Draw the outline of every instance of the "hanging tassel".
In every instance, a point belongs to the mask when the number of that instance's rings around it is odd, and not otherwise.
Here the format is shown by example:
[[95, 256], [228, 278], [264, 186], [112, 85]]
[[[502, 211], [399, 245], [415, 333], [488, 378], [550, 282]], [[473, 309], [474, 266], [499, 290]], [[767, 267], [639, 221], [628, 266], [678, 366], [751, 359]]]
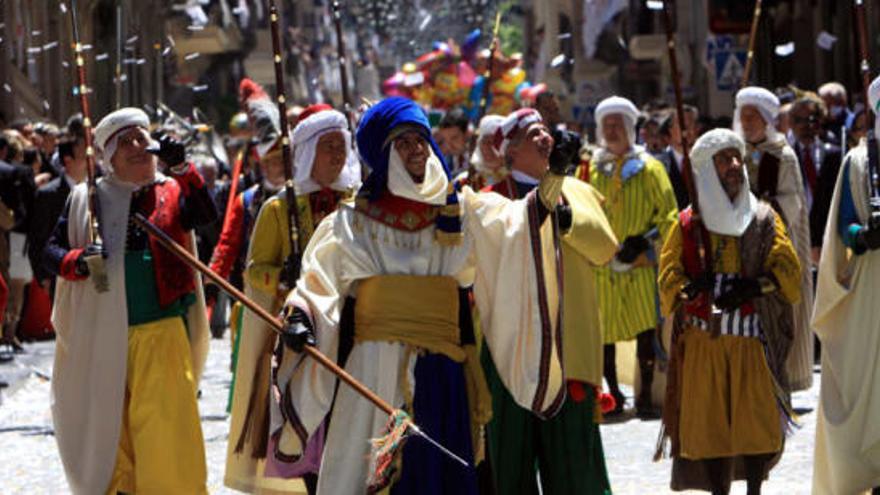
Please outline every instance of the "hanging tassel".
[[375, 493], [387, 487], [398, 470], [397, 454], [407, 437], [407, 432], [411, 421], [409, 416], [403, 409], [397, 409], [390, 417], [383, 430], [383, 436], [371, 440], [371, 470], [367, 481], [370, 493]]

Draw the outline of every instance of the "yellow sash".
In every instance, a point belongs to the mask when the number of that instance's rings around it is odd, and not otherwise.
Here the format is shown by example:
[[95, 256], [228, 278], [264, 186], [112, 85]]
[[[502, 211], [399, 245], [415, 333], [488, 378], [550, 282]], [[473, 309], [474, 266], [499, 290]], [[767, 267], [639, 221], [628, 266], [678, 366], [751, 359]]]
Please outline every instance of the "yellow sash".
[[475, 344], [462, 345], [460, 340], [458, 283], [450, 276], [434, 276], [384, 275], [371, 277], [360, 282], [355, 309], [355, 342], [384, 341], [404, 343], [408, 346], [442, 354], [456, 362], [463, 363], [467, 390], [475, 455], [479, 450], [480, 428], [491, 419], [491, 396], [480, 365]]

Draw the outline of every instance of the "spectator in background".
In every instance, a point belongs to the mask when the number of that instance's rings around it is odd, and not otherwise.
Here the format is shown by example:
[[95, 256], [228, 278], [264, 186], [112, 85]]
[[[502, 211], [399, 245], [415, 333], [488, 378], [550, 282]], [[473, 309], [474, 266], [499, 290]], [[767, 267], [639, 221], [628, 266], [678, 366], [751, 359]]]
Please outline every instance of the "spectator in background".
[[827, 110], [823, 123], [823, 127], [825, 134], [824, 139], [838, 146], [842, 146], [842, 142], [844, 131], [846, 124], [852, 113], [848, 107], [848, 101], [847, 92], [843, 85], [838, 82], [828, 82], [819, 87], [818, 94], [824, 103]]
[[29, 225], [27, 241], [28, 247], [28, 256], [34, 272], [34, 278], [51, 294], [54, 280], [54, 276], [46, 271], [41, 261], [44, 248], [66, 203], [71, 190], [78, 184], [86, 180], [87, 169], [84, 140], [80, 139], [68, 139], [59, 143], [58, 150], [60, 159], [63, 164], [63, 174], [37, 189], [34, 202], [38, 207], [34, 209]]
[[829, 207], [838, 175], [842, 156], [840, 148], [821, 139], [823, 133], [822, 124], [826, 113], [823, 101], [814, 94], [807, 94], [798, 98], [792, 105], [790, 114], [791, 128], [789, 135], [789, 141], [797, 154], [805, 186], [806, 199], [810, 214], [810, 226], [813, 263], [818, 263], [819, 250], [822, 244]]
[[644, 144], [647, 151], [656, 157], [664, 152], [669, 145], [669, 135], [661, 132], [661, 128], [668, 117], [668, 114], [656, 112], [649, 114], [640, 129], [640, 139]]
[[470, 137], [469, 120], [464, 111], [460, 109], [454, 109], [447, 112], [440, 121], [434, 133], [434, 137], [441, 152], [454, 176], [467, 169], [469, 162], [468, 149]]
[[847, 136], [846, 148], [849, 149], [855, 148], [859, 143], [861, 139], [866, 137], [868, 126], [868, 117], [866, 112], [864, 106], [860, 104], [856, 104], [849, 116], [846, 123], [846, 138]]
[[790, 102], [781, 105], [779, 114], [777, 118], [776, 127], [777, 131], [781, 134], [785, 136], [789, 136], [790, 126], [790, 113], [792, 105]]
[[[678, 209], [683, 210], [690, 202], [682, 173], [684, 153], [690, 152], [682, 149], [681, 133], [676, 110], [671, 110], [661, 126], [660, 132], [669, 144], [663, 152], [654, 156], [664, 164], [675, 194]], [[699, 112], [696, 107], [689, 105], [683, 105], [686, 129], [685, 134], [689, 146], [692, 146], [698, 136], [697, 124], [699, 117]]]
[[51, 123], [40, 123], [35, 126], [35, 135], [40, 136], [40, 143], [38, 147], [42, 165], [40, 172], [45, 173], [49, 173], [53, 179], [63, 173], [60, 167], [56, 166], [61, 162], [53, 164], [53, 159], [57, 159], [57, 147], [62, 133], [56, 125]]

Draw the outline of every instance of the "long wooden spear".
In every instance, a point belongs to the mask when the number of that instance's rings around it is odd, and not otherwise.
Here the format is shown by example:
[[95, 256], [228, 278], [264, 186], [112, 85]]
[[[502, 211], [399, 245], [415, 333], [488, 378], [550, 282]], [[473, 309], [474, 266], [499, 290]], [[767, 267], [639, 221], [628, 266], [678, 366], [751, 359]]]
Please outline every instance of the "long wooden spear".
[[478, 112], [475, 123], [477, 126], [484, 115], [485, 115], [488, 107], [488, 100], [490, 92], [490, 88], [495, 76], [494, 63], [495, 56], [497, 52], [499, 42], [498, 38], [502, 13], [500, 7], [496, 13], [496, 17], [493, 29], [493, 36], [490, 43], [487, 69], [484, 74], [483, 84]]
[[343, 101], [343, 110], [348, 121], [349, 131], [353, 131], [353, 126], [352, 111], [353, 109], [348, 80], [349, 81], [346, 62], [346, 51], [342, 28], [342, 16], [340, 3], [338, 0], [334, 0], [332, 4], [332, 9], [336, 35], [337, 39], [337, 60], [339, 68], [341, 90]]
[[747, 55], [741, 83], [741, 87], [744, 87], [748, 85], [750, 78], [750, 74], [753, 63], [755, 45], [759, 23], [762, 11], [762, 0], [756, 0], [751, 27]]
[[276, 87], [276, 96], [279, 113], [280, 135], [284, 173], [285, 173], [285, 196], [287, 203], [288, 225], [288, 232], [291, 248], [282, 273], [283, 282], [290, 288], [294, 287], [299, 276], [302, 248], [299, 235], [300, 229], [299, 211], [293, 178], [293, 162], [288, 122], [286, 116], [287, 112], [283, 66], [278, 8], [275, 0], [269, 0], [270, 20], [274, 58], [274, 64]]
[[[193, 269], [198, 271], [215, 283], [223, 290], [270, 326], [273, 331], [280, 336], [284, 331], [284, 324], [280, 320], [240, 291], [224, 278], [212, 270], [185, 248], [176, 242], [158, 227], [152, 223], [140, 213], [136, 213], [133, 218], [136, 224], [150, 234], [165, 248]], [[402, 413], [393, 407], [324, 354], [312, 346], [304, 346], [303, 351], [351, 387], [360, 395], [390, 416], [396, 416]], [[406, 428], [414, 434], [419, 435], [437, 447], [452, 458], [468, 467], [468, 463], [425, 434], [411, 419], [405, 418]]]
[[[84, 136], [84, 142], [86, 150], [88, 201], [88, 225], [89, 243], [96, 245], [103, 245], [100, 226], [100, 207], [97, 191], [92, 126], [89, 107], [88, 96], [89, 90], [87, 84], [82, 44], [79, 36], [76, 0], [71, 0], [70, 11], [71, 31], [77, 76], [79, 101], [83, 118]], [[104, 262], [103, 256], [99, 254], [86, 258], [90, 272], [90, 276], [97, 292], [109, 292], [109, 283]]]
[[[854, 0], [854, 14], [856, 19], [860, 58], [860, 70], [863, 86], [863, 93], [866, 109], [867, 122], [873, 122], [876, 109], [870, 107], [870, 101], [869, 90], [871, 82], [871, 74], [864, 0]], [[880, 166], [877, 155], [877, 137], [874, 132], [874, 126], [868, 124], [867, 140], [869, 163], [869, 185], [872, 201], [872, 210], [877, 210], [879, 206], [877, 199], [880, 194]]]

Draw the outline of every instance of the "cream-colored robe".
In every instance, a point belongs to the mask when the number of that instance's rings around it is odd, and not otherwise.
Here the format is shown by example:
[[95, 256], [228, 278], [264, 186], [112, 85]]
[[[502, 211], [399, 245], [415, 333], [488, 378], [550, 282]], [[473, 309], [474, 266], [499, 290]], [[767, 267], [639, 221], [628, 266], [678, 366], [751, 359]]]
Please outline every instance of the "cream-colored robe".
[[[73, 494], [101, 494], [108, 488], [115, 464], [121, 426], [126, 380], [128, 340], [128, 320], [124, 272], [124, 254], [130, 199], [133, 188], [112, 179], [100, 179], [97, 186], [100, 204], [103, 239], [109, 254], [106, 262], [110, 291], [103, 293], [96, 292], [91, 280], [71, 281], [58, 277], [52, 319], [56, 332], [56, 349], [52, 380], [51, 405], [56, 438], [69, 485]], [[209, 334], [200, 277], [197, 281], [196, 303], [190, 307], [187, 326], [190, 336], [193, 367], [198, 382], [207, 356]], [[87, 225], [87, 190], [85, 184], [80, 184], [71, 192], [68, 233], [71, 248], [84, 247], [88, 244]], [[159, 176], [157, 180], [174, 180]]]
[[[483, 333], [507, 389], [521, 406], [542, 415], [552, 415], [564, 394], [557, 315], [560, 301], [556, 275], [556, 257], [550, 220], [540, 225], [541, 253], [545, 279], [540, 286], [546, 288], [549, 322], [542, 321], [539, 309], [539, 288], [533, 256], [526, 200], [511, 201], [495, 193], [477, 194], [467, 187], [460, 196], [464, 237], [461, 245], [448, 247], [435, 242], [433, 226], [411, 233], [387, 227], [345, 205], [319, 225], [304, 253], [301, 278], [290, 300], [308, 312], [315, 324], [319, 350], [336, 361], [340, 312], [346, 296], [356, 292], [359, 281], [375, 275], [395, 274], [452, 276], [463, 286], [473, 285]], [[344, 384], [340, 384], [323, 456], [318, 492], [322, 494], [364, 493], [368, 473], [369, 439], [379, 436], [389, 417]], [[413, 375], [416, 358], [403, 343], [370, 341], [355, 344], [346, 363], [346, 370], [395, 407], [404, 406], [404, 382], [417, 387]], [[312, 434], [324, 419], [333, 400], [336, 377], [309, 358], [287, 351], [277, 378], [283, 392], [288, 392], [304, 433]], [[277, 424], [278, 414], [273, 415], [272, 432], [281, 429], [280, 450], [289, 455], [301, 452], [302, 440], [291, 423]], [[542, 356], [547, 358], [548, 369], [541, 370]]]
[[[780, 159], [777, 183], [777, 194], [775, 198], [761, 198], [770, 201], [775, 200], [780, 206], [791, 239], [800, 260], [802, 273], [801, 280], [801, 301], [793, 306], [794, 318], [794, 337], [789, 355], [786, 362], [786, 369], [791, 391], [808, 390], [813, 383], [814, 340], [810, 322], [813, 309], [813, 278], [808, 211], [800, 167], [796, 154], [780, 135], [777, 140], [770, 142], [766, 141], [756, 146], [759, 153], [770, 153]], [[755, 147], [748, 145], [747, 155], [749, 178], [753, 191], [758, 185], [758, 163], [751, 160], [751, 154]]]
[[864, 225], [869, 217], [866, 171], [867, 165], [866, 148], [864, 140], [860, 146], [850, 151], [843, 164], [850, 163], [850, 184], [842, 184], [843, 166], [836, 186], [826, 227], [818, 280], [813, 326], [822, 343], [822, 365], [820, 403], [817, 418], [813, 482], [813, 493], [817, 495], [847, 495], [869, 492], [872, 487], [880, 486], [880, 303], [880, 251], [872, 251], [856, 256], [844, 246], [838, 233], [837, 224], [842, 186], [850, 187], [860, 221]]

